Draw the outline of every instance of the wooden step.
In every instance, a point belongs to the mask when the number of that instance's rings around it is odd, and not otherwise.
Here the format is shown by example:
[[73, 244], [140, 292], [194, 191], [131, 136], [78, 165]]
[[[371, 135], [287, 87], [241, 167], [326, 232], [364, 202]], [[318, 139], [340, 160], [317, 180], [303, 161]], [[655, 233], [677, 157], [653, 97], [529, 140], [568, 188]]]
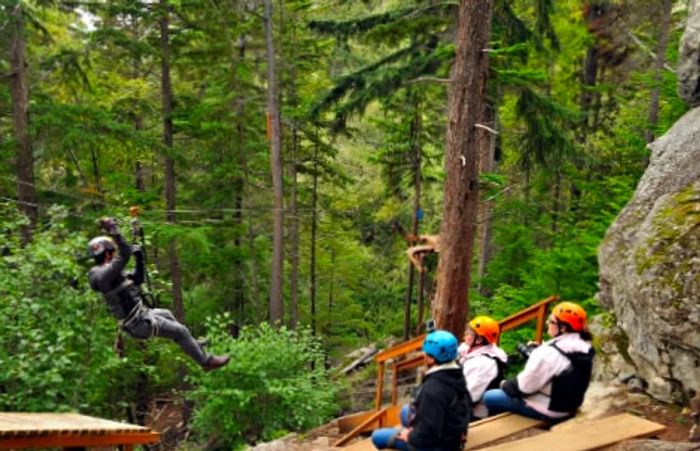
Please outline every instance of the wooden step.
[[486, 448], [482, 451], [538, 451], [545, 450], [568, 451], [584, 451], [597, 449], [601, 447], [611, 445], [629, 439], [655, 436], [665, 430], [666, 426], [626, 413], [609, 417], [588, 421], [572, 421], [561, 424], [550, 431], [539, 435]]
[[[473, 449], [479, 446], [483, 446], [494, 442], [525, 430], [542, 424], [541, 421], [510, 413], [504, 413], [470, 424], [466, 449]], [[342, 449], [348, 451], [372, 451], [375, 449], [370, 439], [365, 439]]]

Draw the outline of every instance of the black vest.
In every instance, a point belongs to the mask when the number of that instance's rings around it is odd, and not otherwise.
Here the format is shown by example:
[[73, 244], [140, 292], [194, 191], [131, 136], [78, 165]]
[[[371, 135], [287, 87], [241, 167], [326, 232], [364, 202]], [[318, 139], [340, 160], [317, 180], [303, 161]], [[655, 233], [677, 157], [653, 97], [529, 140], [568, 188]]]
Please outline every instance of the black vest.
[[591, 379], [593, 358], [595, 353], [592, 347], [588, 353], [578, 352], [573, 352], [567, 353], [563, 351], [552, 342], [551, 346], [564, 356], [571, 362], [571, 366], [566, 370], [552, 379], [549, 409], [553, 411], [558, 412], [574, 414], [582, 404]]

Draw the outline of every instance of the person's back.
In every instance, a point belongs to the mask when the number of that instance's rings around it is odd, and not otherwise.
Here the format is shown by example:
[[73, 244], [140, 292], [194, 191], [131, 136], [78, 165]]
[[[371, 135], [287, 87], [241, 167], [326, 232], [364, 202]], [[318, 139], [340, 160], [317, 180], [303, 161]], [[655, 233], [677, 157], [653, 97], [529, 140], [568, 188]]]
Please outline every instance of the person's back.
[[450, 332], [437, 330], [432, 332], [426, 337], [423, 347], [428, 368], [423, 381], [414, 394], [414, 400], [410, 407], [405, 405], [401, 416], [403, 428], [385, 428], [376, 430], [372, 435], [372, 441], [376, 448], [381, 449], [389, 448], [416, 451], [457, 451], [462, 449], [470, 414], [470, 401], [461, 367], [456, 363], [457, 351], [457, 340]]
[[467, 388], [472, 404], [472, 422], [488, 416], [488, 412], [482, 400], [484, 394], [486, 390], [497, 388], [503, 379], [507, 361], [507, 355], [497, 344], [500, 334], [500, 327], [498, 322], [492, 318], [485, 316], [478, 316], [468, 323], [464, 336], [464, 340], [459, 349], [459, 361], [462, 366]]
[[415, 400], [415, 414], [410, 426], [409, 443], [419, 448], [435, 448], [443, 450], [457, 450], [461, 448], [467, 429], [470, 412], [470, 400], [461, 368], [457, 363], [451, 362], [446, 364], [433, 367], [427, 372]]
[[500, 389], [489, 390], [484, 395], [484, 401], [490, 415], [508, 411], [539, 419], [557, 422], [573, 416], [582, 403], [590, 381], [594, 351], [592, 345], [592, 338], [585, 326], [586, 312], [580, 305], [570, 302], [562, 302], [554, 307], [547, 322], [548, 332], [552, 339], [537, 347], [531, 353], [524, 368], [516, 377], [503, 382]]

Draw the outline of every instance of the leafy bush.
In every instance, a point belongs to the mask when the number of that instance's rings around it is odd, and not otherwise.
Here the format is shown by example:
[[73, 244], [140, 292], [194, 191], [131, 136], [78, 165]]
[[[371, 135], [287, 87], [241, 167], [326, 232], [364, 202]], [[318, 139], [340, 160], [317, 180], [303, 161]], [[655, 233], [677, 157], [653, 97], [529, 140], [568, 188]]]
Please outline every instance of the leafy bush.
[[319, 425], [336, 411], [335, 388], [329, 379], [324, 366], [324, 357], [319, 340], [313, 337], [309, 328], [294, 332], [283, 327], [276, 329], [264, 323], [256, 328], [244, 328], [237, 340], [229, 335], [230, 318], [227, 314], [208, 320], [208, 331], [213, 353], [228, 353], [233, 358], [227, 366], [211, 373], [196, 372], [191, 377], [196, 388], [191, 395], [196, 403], [194, 422], [195, 431], [208, 436], [222, 446], [233, 446], [276, 438], [288, 430], [303, 430]]
[[49, 223], [42, 229], [37, 229], [32, 242], [23, 247], [20, 240], [22, 226], [28, 222], [12, 208], [0, 204], [1, 227], [0, 234], [0, 313], [2, 320], [0, 339], [0, 410], [38, 411], [89, 410], [94, 412], [110, 410], [117, 406], [113, 399], [119, 399], [112, 381], [120, 379], [119, 371], [122, 364], [112, 350], [114, 335], [114, 324], [87, 285], [86, 268], [79, 263], [76, 252], [84, 249], [85, 238], [64, 228], [65, 211], [57, 208], [51, 209]]

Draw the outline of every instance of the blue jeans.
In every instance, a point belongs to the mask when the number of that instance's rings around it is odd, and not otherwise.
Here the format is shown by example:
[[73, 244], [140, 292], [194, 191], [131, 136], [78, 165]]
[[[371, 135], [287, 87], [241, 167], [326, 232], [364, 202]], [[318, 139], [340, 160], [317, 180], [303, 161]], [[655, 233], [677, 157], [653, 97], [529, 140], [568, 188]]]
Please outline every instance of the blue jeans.
[[483, 400], [488, 410], [489, 416], [505, 412], [511, 412], [520, 414], [531, 418], [549, 420], [549, 417], [540, 413], [527, 405], [522, 399], [511, 397], [502, 390], [500, 389], [493, 389], [485, 392], [483, 396]]
[[[401, 430], [398, 426], [392, 428], [383, 428], [375, 430], [372, 434], [371, 439], [374, 446], [378, 449], [394, 449], [404, 451], [443, 451], [441, 448], [425, 448], [409, 447], [408, 443], [402, 440], [395, 439]], [[409, 427], [410, 419], [413, 414], [409, 405], [404, 405], [401, 410], [400, 415], [401, 424], [405, 428]]]

